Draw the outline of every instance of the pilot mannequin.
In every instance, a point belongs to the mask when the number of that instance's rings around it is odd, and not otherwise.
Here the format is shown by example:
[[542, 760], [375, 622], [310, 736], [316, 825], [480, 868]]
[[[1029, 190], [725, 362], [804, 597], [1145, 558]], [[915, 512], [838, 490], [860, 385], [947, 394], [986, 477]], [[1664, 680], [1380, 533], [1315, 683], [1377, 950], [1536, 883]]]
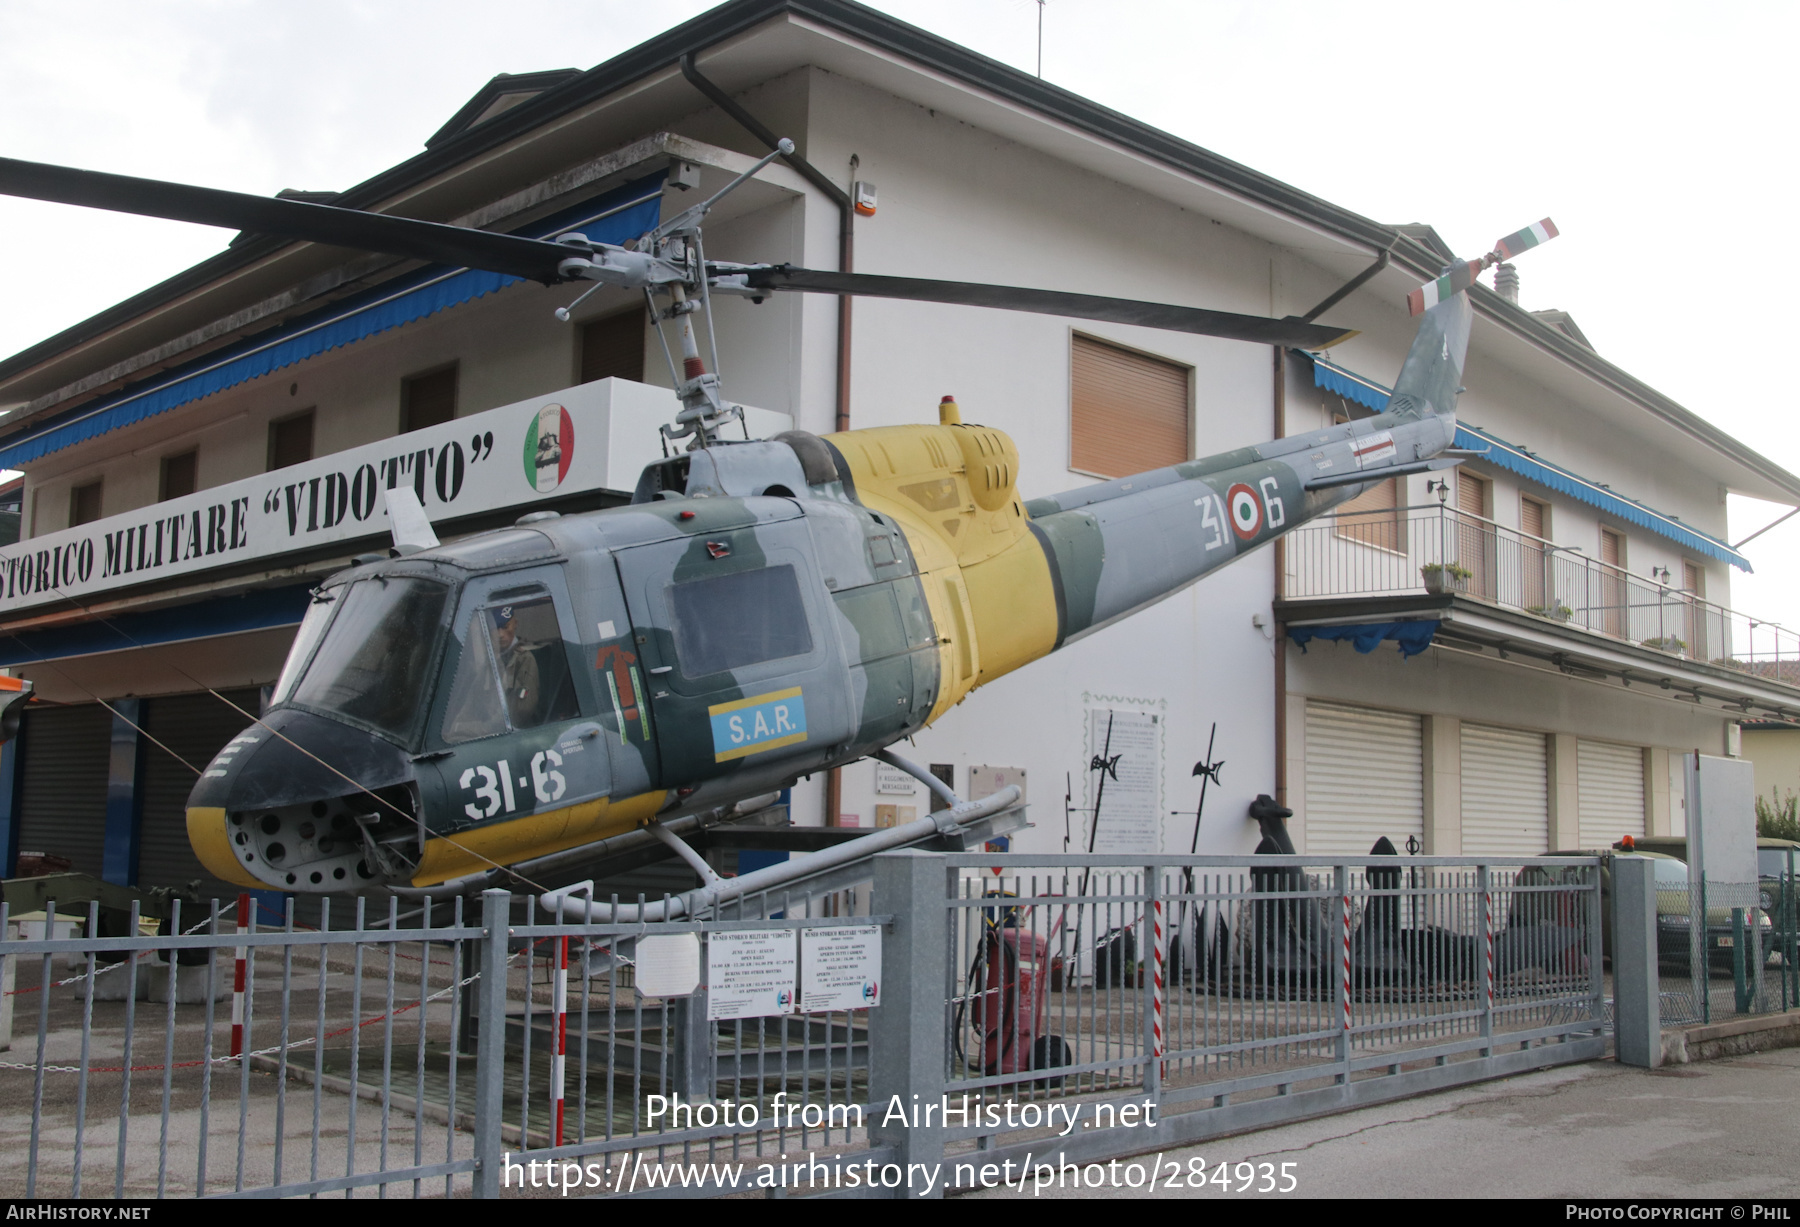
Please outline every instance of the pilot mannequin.
[[494, 622], [493, 642], [509, 714], [514, 728], [535, 727], [540, 721], [539, 705], [541, 701], [538, 666], [534, 655], [518, 641], [514, 610], [510, 605], [491, 611]]

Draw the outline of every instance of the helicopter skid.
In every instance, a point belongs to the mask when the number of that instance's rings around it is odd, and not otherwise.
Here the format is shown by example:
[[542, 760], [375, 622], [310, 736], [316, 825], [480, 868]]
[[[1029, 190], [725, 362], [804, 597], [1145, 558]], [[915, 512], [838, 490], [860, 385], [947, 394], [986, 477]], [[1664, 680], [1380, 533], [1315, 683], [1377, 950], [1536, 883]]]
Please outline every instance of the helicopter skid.
[[1026, 825], [1024, 805], [1019, 804], [1017, 786], [1010, 786], [992, 796], [935, 813], [902, 826], [877, 831], [839, 845], [652, 904], [615, 906], [595, 901], [592, 879], [540, 896], [540, 907], [563, 920], [594, 922], [662, 920], [702, 914], [729, 900], [746, 908], [743, 919], [759, 909], [785, 910], [795, 894], [809, 896], [826, 893], [869, 879], [873, 873], [872, 858], [878, 853], [902, 848], [935, 845], [946, 851], [961, 851]]

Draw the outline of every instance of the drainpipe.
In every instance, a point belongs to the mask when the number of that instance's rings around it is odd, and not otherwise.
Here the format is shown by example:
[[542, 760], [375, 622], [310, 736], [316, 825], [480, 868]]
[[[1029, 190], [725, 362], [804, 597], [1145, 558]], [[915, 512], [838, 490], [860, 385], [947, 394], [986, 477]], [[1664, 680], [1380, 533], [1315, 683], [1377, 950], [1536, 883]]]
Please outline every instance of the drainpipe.
[[[785, 154], [782, 159], [837, 206], [840, 216], [838, 271], [854, 272], [854, 208], [850, 195], [797, 153]], [[698, 72], [692, 52], [682, 56], [679, 66], [688, 81], [726, 114], [771, 150], [779, 146], [776, 135], [709, 79]], [[835, 430], [839, 432], [850, 430], [852, 295], [839, 295], [837, 339], [837, 376]], [[837, 827], [842, 793], [841, 768], [831, 768], [826, 774], [824, 826]]]
[[[1287, 755], [1287, 678], [1285, 642], [1285, 627], [1278, 616], [1272, 619], [1274, 641], [1274, 786], [1277, 805], [1288, 807]], [[1273, 438], [1278, 439], [1285, 437], [1285, 348], [1278, 345], [1273, 347]], [[1275, 570], [1274, 599], [1278, 602], [1285, 597], [1285, 548], [1286, 536], [1275, 539], [1273, 556]]]

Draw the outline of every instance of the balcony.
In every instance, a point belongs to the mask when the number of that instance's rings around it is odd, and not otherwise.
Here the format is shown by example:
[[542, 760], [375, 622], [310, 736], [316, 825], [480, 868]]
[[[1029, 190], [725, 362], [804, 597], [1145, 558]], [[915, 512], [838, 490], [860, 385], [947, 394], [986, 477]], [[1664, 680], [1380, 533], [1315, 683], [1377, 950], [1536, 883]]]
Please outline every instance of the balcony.
[[1586, 556], [1578, 551], [1448, 507], [1430, 506], [1337, 513], [1287, 535], [1284, 596], [1276, 611], [1289, 626], [1432, 617], [1442, 622], [1439, 637], [1464, 648], [1548, 659], [1565, 673], [1598, 672], [1625, 682], [1649, 682], [1697, 700], [1712, 698], [1740, 708], [1800, 709], [1800, 634]]

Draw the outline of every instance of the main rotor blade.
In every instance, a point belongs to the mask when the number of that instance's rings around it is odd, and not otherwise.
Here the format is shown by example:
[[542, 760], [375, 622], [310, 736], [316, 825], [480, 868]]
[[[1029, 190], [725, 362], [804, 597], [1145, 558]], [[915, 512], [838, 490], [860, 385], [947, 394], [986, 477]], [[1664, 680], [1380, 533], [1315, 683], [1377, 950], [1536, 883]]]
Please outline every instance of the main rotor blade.
[[1239, 340], [1312, 349], [1324, 349], [1357, 334], [1352, 330], [1308, 323], [1295, 316], [1279, 319], [1135, 300], [984, 284], [811, 270], [781, 265], [745, 271], [746, 281], [752, 288], [842, 294], [988, 307], [1152, 327]]
[[259, 196], [155, 180], [0, 158], [0, 194], [189, 222], [497, 272], [548, 283], [558, 282], [557, 266], [561, 261], [584, 253], [551, 242], [295, 200]]

